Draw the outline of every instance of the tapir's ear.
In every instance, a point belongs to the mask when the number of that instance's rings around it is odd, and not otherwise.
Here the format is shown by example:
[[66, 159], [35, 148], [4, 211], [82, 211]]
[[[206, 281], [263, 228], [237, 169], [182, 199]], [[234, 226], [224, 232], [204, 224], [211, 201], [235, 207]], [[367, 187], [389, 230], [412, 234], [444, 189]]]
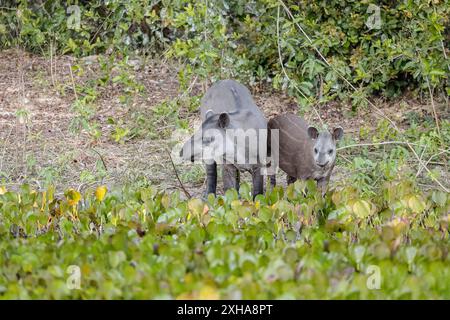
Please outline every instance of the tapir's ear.
[[317, 139], [318, 135], [319, 137], [319, 132], [315, 127], [310, 126], [310, 128], [309, 126], [307, 130], [308, 136], [312, 139]]
[[218, 120], [218, 125], [220, 128], [224, 128], [228, 127], [230, 122], [230, 118], [228, 113], [221, 113]]
[[210, 109], [206, 111], [205, 115], [205, 119], [207, 119], [214, 115], [214, 112]]
[[337, 127], [333, 129], [333, 131], [332, 135], [335, 140], [340, 140], [343, 136], [344, 132], [342, 127]]

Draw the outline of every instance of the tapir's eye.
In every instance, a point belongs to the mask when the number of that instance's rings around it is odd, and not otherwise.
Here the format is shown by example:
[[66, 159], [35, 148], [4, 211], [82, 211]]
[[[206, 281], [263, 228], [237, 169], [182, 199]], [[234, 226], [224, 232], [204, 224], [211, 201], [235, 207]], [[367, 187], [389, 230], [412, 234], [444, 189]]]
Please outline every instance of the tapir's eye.
[[315, 155], [316, 154], [318, 153], [318, 149], [316, 148], [314, 148]]
[[212, 142], [214, 139], [214, 137], [203, 137], [203, 143], [207, 144]]
[[329, 149], [328, 153], [331, 155], [333, 153], [333, 149]]

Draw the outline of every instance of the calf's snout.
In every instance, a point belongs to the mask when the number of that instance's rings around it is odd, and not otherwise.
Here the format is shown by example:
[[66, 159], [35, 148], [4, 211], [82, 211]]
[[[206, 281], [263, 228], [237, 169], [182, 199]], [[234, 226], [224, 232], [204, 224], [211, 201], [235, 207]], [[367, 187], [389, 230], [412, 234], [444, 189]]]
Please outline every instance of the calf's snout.
[[323, 167], [322, 168], [328, 165], [329, 161], [324, 162], [326, 163], [317, 163], [319, 167]]

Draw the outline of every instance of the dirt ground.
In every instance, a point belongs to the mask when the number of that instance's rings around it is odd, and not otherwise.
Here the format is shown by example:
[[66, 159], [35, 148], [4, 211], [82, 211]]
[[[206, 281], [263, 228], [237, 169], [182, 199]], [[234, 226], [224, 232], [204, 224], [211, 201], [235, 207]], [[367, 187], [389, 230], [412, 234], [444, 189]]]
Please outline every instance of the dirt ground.
[[[128, 124], [134, 121], [132, 115], [141, 114], [148, 118], [153, 116], [155, 107], [166, 101], [182, 96], [177, 74], [182, 66], [166, 61], [137, 61], [134, 67], [136, 80], [145, 86], [145, 94], [136, 96], [125, 105], [120, 102], [121, 88], [114, 83], [98, 89], [99, 94], [95, 102], [95, 113], [93, 117], [102, 136], [94, 141], [85, 129], [76, 134], [69, 129], [76, 115], [72, 107], [79, 94], [75, 88], [98, 75], [98, 57], [87, 57], [79, 61], [69, 56], [47, 57], [35, 56], [20, 50], [0, 51], [0, 180], [10, 188], [15, 188], [25, 182], [43, 189], [45, 178], [51, 176], [57, 187], [64, 189], [71, 187], [82, 191], [99, 184], [105, 184], [110, 187], [132, 181], [146, 181], [168, 190], [180, 188], [167, 152], [167, 131], [176, 130], [175, 124], [161, 122], [154, 131], [164, 130], [165, 134], [133, 138], [119, 144], [110, 137], [115, 127], [111, 124], [111, 119]], [[369, 110], [362, 110], [350, 117], [352, 107], [333, 103], [316, 107], [319, 113], [328, 126], [341, 125], [345, 130], [346, 135], [350, 135], [358, 142], [360, 127], [372, 127], [377, 120], [374, 113]], [[260, 87], [251, 89], [257, 104], [268, 118], [282, 112], [298, 112], [297, 101], [280, 92]], [[180, 165], [178, 169], [184, 178], [184, 185], [192, 195], [199, 195], [204, 186], [201, 171], [192, 179], [186, 172], [193, 169], [188, 165]], [[393, 108], [380, 99], [376, 104], [388, 112], [391, 118], [400, 123], [404, 113], [401, 108]], [[199, 114], [183, 106], [179, 117], [188, 120], [191, 128], [198, 122]], [[202, 93], [206, 86], [201, 83], [192, 83], [190, 95]], [[420, 111], [424, 108], [419, 101], [407, 100], [408, 108]], [[308, 122], [319, 124], [314, 112], [310, 111], [303, 114]], [[78, 63], [83, 65], [84, 74], [71, 72], [70, 67]], [[105, 173], [100, 179], [96, 178], [100, 163]], [[338, 168], [333, 179], [337, 179], [344, 172]], [[399, 105], [406, 103], [398, 100]]]

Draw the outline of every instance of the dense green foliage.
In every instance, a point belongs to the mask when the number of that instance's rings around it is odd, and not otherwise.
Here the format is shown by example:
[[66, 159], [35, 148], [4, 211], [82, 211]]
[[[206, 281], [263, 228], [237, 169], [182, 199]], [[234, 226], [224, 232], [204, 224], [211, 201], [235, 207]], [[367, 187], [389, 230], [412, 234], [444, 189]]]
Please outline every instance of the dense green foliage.
[[[206, 203], [198, 199], [182, 200], [177, 193], [165, 194], [153, 188], [125, 189], [109, 192], [103, 186], [82, 196], [75, 190], [67, 190], [64, 196], [57, 197], [53, 188], [38, 193], [25, 185], [17, 193], [0, 188], [0, 298], [202, 298], [206, 299], [223, 298], [379, 298], [383, 299], [428, 298], [450, 299], [449, 213], [450, 196], [437, 190], [422, 196], [408, 181], [387, 183], [376, 198], [364, 197], [351, 187], [334, 190], [323, 199], [313, 183], [297, 182], [284, 190], [278, 187], [252, 201], [247, 183], [241, 187], [239, 201], [237, 192], [231, 189], [225, 196], [211, 197]], [[71, 290], [66, 284], [72, 272], [69, 266], [79, 266], [81, 275], [80, 288]], [[373, 270], [380, 270], [380, 289], [371, 287]]]
[[[406, 89], [424, 90], [428, 95], [428, 87], [449, 94], [449, 63], [444, 50], [449, 47], [449, 4], [447, 0], [422, 1], [385, 1], [379, 5], [379, 11], [369, 7], [370, 1], [284, 1], [295, 19], [294, 21], [278, 0], [249, 1], [244, 0], [220, 1], [165, 0], [161, 1], [140, 0], [120, 1], [23, 1], [9, 1], [11, 10], [3, 8], [0, 20], [0, 48], [20, 45], [37, 52], [48, 53], [51, 49], [59, 53], [68, 53], [82, 56], [105, 52], [126, 55], [136, 50], [146, 53], [159, 53], [164, 48], [167, 55], [181, 58], [188, 65], [180, 72], [180, 79], [190, 79], [193, 74], [209, 79], [229, 77], [251, 82], [268, 81], [275, 86], [289, 89], [291, 93], [299, 97], [300, 104], [304, 106], [316, 101], [324, 102], [334, 98], [346, 99], [350, 96], [355, 106], [366, 103], [365, 98], [368, 94], [381, 93], [389, 97], [394, 96]], [[331, 64], [330, 69], [313, 48], [317, 48]], [[338, 74], [349, 80], [356, 90], [350, 87]], [[72, 5], [77, 5], [79, 10], [68, 8]], [[310, 42], [298, 27], [310, 37]], [[375, 21], [381, 22], [373, 28]], [[372, 28], [365, 25], [372, 22]], [[380, 20], [375, 17], [378, 11]]]

